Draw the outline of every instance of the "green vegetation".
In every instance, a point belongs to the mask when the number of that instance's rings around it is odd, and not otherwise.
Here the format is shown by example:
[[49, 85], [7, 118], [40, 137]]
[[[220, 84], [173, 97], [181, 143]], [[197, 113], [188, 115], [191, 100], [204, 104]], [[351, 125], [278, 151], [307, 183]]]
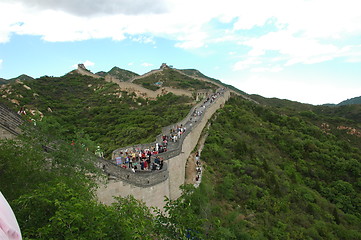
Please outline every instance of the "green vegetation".
[[16, 80], [23, 81], [33, 80], [33, 78], [27, 75], [23, 74], [15, 78], [8, 79], [8, 80], [0, 78], [0, 85], [5, 84], [7, 84], [15, 82]]
[[108, 73], [109, 75], [113, 76], [122, 81], [128, 81], [133, 78], [139, 75], [135, 73], [127, 70], [121, 69], [117, 67], [113, 67]]
[[338, 106], [346, 105], [355, 104], [361, 104], [361, 95], [360, 97], [356, 97], [349, 99], [345, 100], [338, 104]]
[[23, 74], [15, 78], [9, 79], [9, 81], [13, 81], [17, 80], [24, 81], [32, 80], [35, 79], [25, 74]]
[[221, 85], [241, 94], [246, 94], [246, 93], [242, 91], [237, 88], [234, 87], [234, 86], [223, 83], [219, 80], [209, 77], [203, 74], [199, 71], [195, 69], [182, 69], [184, 70], [180, 70], [180, 71], [189, 76], [193, 77], [197, 77], [207, 79]]
[[[161, 128], [178, 121], [187, 115], [191, 107], [190, 103], [191, 99], [187, 97], [170, 94], [158, 97], [156, 101], [141, 98], [132, 93], [123, 92], [119, 90], [116, 84], [107, 82], [102, 79], [97, 79], [87, 76], [76, 74], [69, 74], [59, 78], [49, 77], [43, 77], [26, 83], [31, 89], [27, 89], [21, 84], [13, 84], [9, 86], [10, 92], [7, 96], [8, 99], [14, 99], [18, 100], [21, 106], [25, 106], [29, 109], [37, 109], [45, 115], [44, 121], [50, 121], [52, 126], [63, 135], [66, 136], [68, 141], [75, 140], [77, 135], [88, 136], [89, 139], [101, 145], [107, 155], [117, 148], [124, 146], [140, 143], [153, 142], [156, 136], [161, 133]], [[1, 99], [0, 101], [6, 101], [5, 99]]]
[[165, 69], [158, 73], [154, 73], [149, 76], [135, 80], [134, 83], [139, 84], [146, 88], [153, 90], [156, 90], [160, 87], [155, 84], [158, 83], [162, 83], [161, 86], [166, 87], [173, 87], [175, 88], [191, 90], [191, 91], [203, 89], [213, 89], [213, 90], [217, 89], [217, 86], [213, 84], [195, 79], [182, 74], [173, 69]]
[[250, 95], [250, 97], [259, 103], [265, 105], [273, 107], [278, 109], [276, 113], [283, 113], [289, 115], [297, 114], [302, 111], [307, 112], [313, 112], [312, 114], [316, 117], [323, 120], [333, 122], [339, 117], [339, 123], [350, 122], [349, 120], [357, 124], [361, 127], [361, 104], [335, 105], [330, 106], [326, 105], [321, 105], [313, 106], [315, 105], [305, 104], [288, 100], [273, 98], [265, 98], [261, 96], [257, 95]]
[[353, 146], [349, 141], [345, 141], [328, 132], [324, 131], [310, 122], [302, 119], [304, 116], [288, 116], [275, 113], [281, 109], [260, 106], [234, 97], [218, 114], [214, 119], [201, 157], [206, 163], [206, 172], [200, 188], [196, 192], [199, 212], [199, 217], [207, 217], [208, 221], [205, 229], [210, 239], [361, 239], [361, 187], [360, 183], [361, 165], [361, 149]]
[[[154, 214], [143, 204], [132, 197], [122, 198], [116, 198], [116, 202], [110, 207], [97, 202], [94, 193], [96, 186], [95, 182], [101, 181], [99, 170], [94, 167], [96, 160], [93, 154], [89, 152], [80, 144], [70, 145], [51, 126], [43, 122], [35, 127], [28, 126], [24, 128], [24, 133], [16, 141], [6, 140], [0, 140], [0, 189], [12, 207], [21, 229], [23, 239], [130, 239], [174, 239], [175, 235], [183, 239], [192, 223], [201, 226], [197, 220], [188, 221], [195, 215], [190, 211], [179, 207], [184, 205], [183, 197], [176, 201], [168, 201], [166, 211], [171, 214], [162, 213], [155, 209], [153, 210], [159, 214]], [[76, 140], [80, 143], [86, 139], [80, 138]]]
[[[168, 94], [153, 101], [119, 90], [117, 85], [87, 76], [69, 74], [59, 78], [47, 77], [26, 81], [26, 85], [14, 83], [1, 90], [1, 100], [16, 111], [23, 106], [29, 109], [39, 109], [41, 113], [26, 116], [36, 119], [36, 126], [26, 125], [23, 134], [15, 140], [0, 140], [0, 188], [14, 210], [20, 225], [24, 239], [350, 239], [361, 239], [361, 138], [356, 134], [361, 125], [359, 105], [336, 107], [314, 106], [276, 99], [266, 99], [255, 96], [265, 107], [234, 96], [212, 119], [208, 137], [201, 155], [205, 169], [200, 187], [183, 186], [183, 195], [176, 200], [166, 199], [165, 213], [155, 209], [149, 209], [142, 203], [131, 197], [117, 199], [113, 205], [106, 206], [96, 201], [95, 190], [98, 182], [102, 180], [93, 152], [98, 143], [108, 153], [121, 146], [153, 141], [162, 127], [178, 121], [189, 112], [191, 99]], [[174, 70], [166, 69], [163, 74], [142, 84], [164, 81], [160, 77], [167, 76], [169, 86], [181, 86], [191, 89], [213, 87], [209, 85], [199, 85], [191, 78], [181, 79]], [[17, 100], [20, 106], [10, 105], [9, 100]]]

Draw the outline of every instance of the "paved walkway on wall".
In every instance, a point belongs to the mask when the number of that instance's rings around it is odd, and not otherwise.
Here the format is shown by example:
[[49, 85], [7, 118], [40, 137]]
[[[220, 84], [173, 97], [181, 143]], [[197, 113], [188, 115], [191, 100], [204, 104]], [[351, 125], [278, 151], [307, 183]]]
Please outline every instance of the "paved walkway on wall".
[[[113, 152], [112, 160], [113, 164], [116, 164], [116, 156], [120, 156], [121, 153], [128, 152], [129, 156], [131, 151], [135, 151], [138, 156], [140, 150], [151, 149], [156, 147], [156, 143], [159, 146], [163, 146], [163, 141], [162, 137], [166, 135], [168, 139], [167, 146], [167, 151], [163, 153], [171, 152], [177, 150], [182, 149], [182, 144], [184, 139], [189, 133], [196, 124], [201, 121], [205, 112], [212, 103], [216, 101], [219, 97], [223, 95], [226, 90], [223, 88], [217, 90], [217, 92], [210, 95], [206, 99], [202, 100], [199, 104], [192, 108], [190, 112], [186, 118], [179, 122], [171, 125], [162, 130], [161, 134], [157, 136], [155, 143], [143, 144], [147, 147], [139, 148], [139, 145], [126, 147], [115, 150]], [[168, 160], [163, 158], [164, 154], [161, 153], [153, 155], [152, 154], [150, 166], [154, 164], [154, 160], [158, 155], [160, 158], [160, 160]], [[132, 171], [132, 168], [121, 168], [121, 164], [119, 167], [123, 171]], [[182, 135], [178, 134], [178, 129], [185, 129]], [[172, 140], [171, 135], [177, 135], [177, 140], [175, 141]], [[136, 169], [136, 173], [140, 171], [148, 171], [148, 169], [144, 170]], [[140, 162], [137, 161], [137, 164], [140, 164]]]

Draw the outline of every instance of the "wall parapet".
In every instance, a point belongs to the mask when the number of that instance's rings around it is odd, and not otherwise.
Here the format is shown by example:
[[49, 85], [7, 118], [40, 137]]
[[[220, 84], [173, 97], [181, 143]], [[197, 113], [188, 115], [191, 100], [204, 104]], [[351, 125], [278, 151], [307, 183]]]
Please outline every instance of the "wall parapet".
[[103, 169], [106, 169], [106, 173], [107, 173], [109, 178], [115, 177], [115, 178], [139, 187], [145, 188], [153, 186], [167, 180], [169, 176], [168, 165], [167, 163], [164, 163], [163, 168], [160, 170], [149, 171], [135, 170], [135, 173], [131, 171], [124, 169], [120, 168], [115, 164], [103, 159], [100, 159]]

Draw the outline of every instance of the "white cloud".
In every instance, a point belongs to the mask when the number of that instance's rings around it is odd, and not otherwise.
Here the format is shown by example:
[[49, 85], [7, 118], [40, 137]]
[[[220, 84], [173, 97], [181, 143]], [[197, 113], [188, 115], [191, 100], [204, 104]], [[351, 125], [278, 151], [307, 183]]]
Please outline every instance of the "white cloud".
[[95, 65], [96, 64], [88, 60], [87, 60], [83, 63], [85, 67], [90, 67]]
[[154, 44], [156, 43], [153, 37], [149, 36], [131, 36], [130, 38], [131, 40], [136, 42], [150, 44]]
[[153, 65], [153, 64], [145, 62], [141, 64], [141, 66], [148, 67], [154, 66]]
[[288, 60], [285, 65], [291, 65], [297, 63], [305, 63], [307, 64], [320, 62], [330, 60], [336, 57], [340, 57], [341, 49], [331, 44], [320, 44], [317, 40], [304, 37], [297, 37], [293, 36], [290, 32], [283, 30], [284, 31], [272, 32], [257, 38], [253, 38], [247, 41], [243, 42], [243, 44], [251, 47], [252, 49], [249, 53], [250, 56], [258, 56], [265, 55], [267, 51], [276, 51], [279, 55], [283, 55], [287, 56]]
[[[167, 11], [167, 5], [165, 0], [98, 0], [60, 0], [11, 0], [11, 2], [17, 2], [25, 4], [28, 7], [41, 10], [58, 10], [76, 15], [88, 17], [93, 15], [112, 14], [125, 14], [134, 15], [148, 13], [159, 13]], [[5, 1], [10, 1], [8, 0], [2, 0]]]
[[313, 79], [309, 79], [305, 81], [299, 77], [295, 76], [290, 77], [282, 74], [267, 75], [260, 73], [256, 73], [241, 80], [234, 80], [229, 83], [250, 94], [258, 94], [267, 97], [275, 97], [283, 99], [290, 99], [304, 103], [317, 104], [334, 103], [338, 103], [353, 96], [359, 96], [361, 91], [361, 87], [353, 87], [342, 83], [336, 84], [327, 84], [318, 82], [318, 76], [314, 76]]
[[[89, 39], [109, 38], [120, 41], [128, 37], [134, 41], [154, 44], [156, 36], [176, 41], [175, 46], [184, 49], [191, 49], [208, 47], [213, 44], [226, 43], [235, 45], [239, 43], [250, 48], [248, 54], [249, 58], [261, 56], [270, 58], [266, 52], [273, 51], [278, 54], [271, 58], [282, 57], [284, 66], [299, 63], [307, 64], [321, 62], [340, 57], [345, 57], [349, 61], [358, 61], [359, 57], [346, 49], [356, 47], [344, 41], [351, 38], [359, 38], [361, 34], [361, 13], [358, 0], [337, 0], [333, 1], [319, 0], [276, 0], [272, 1], [262, 0], [245, 1], [231, 0], [216, 1], [200, 0], [187, 0], [181, 1], [171, 0], [63, 0], [0, 0], [0, 42], [7, 42], [12, 34], [41, 36], [43, 40], [52, 42], [65, 41], [79, 41]], [[234, 67], [243, 69], [238, 62]], [[215, 22], [224, 23], [218, 26]]]
[[279, 66], [273, 66], [271, 67], [259, 67], [251, 68], [250, 71], [253, 72], [257, 73], [258, 72], [279, 72], [283, 70], [283, 68]]
[[261, 64], [262, 62], [259, 58], [253, 57], [251, 57], [244, 60], [236, 62], [233, 66], [233, 70], [236, 71], [241, 70], [245, 70], [251, 68], [252, 66]]
[[0, 59], [0, 69], [2, 67], [3, 59]]

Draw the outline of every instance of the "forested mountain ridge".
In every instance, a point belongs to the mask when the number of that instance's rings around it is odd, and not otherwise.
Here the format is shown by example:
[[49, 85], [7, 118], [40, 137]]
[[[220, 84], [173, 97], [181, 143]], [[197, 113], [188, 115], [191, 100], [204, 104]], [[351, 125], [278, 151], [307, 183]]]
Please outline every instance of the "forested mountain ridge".
[[5, 84], [11, 83], [17, 81], [17, 80], [19, 81], [23, 81], [32, 80], [33, 78], [25, 74], [22, 74], [17, 77], [9, 79], [8, 80], [0, 78], [0, 85]]
[[86, 135], [104, 149], [107, 154], [119, 147], [137, 143], [153, 141], [156, 135], [160, 133], [161, 128], [177, 121], [187, 114], [192, 105], [193, 100], [187, 97], [170, 94], [160, 96], [154, 101], [138, 97], [132, 92], [121, 91], [116, 84], [106, 81], [102, 78], [97, 79], [92, 77], [75, 73], [70, 73], [61, 77], [44, 77], [26, 82], [26, 86], [22, 82], [10, 84], [0, 90], [3, 97], [0, 101], [17, 111], [21, 108], [25, 108], [28, 112], [27, 116], [37, 121], [46, 116], [46, 121], [53, 121], [59, 127], [57, 131], [68, 137], [69, 142], [77, 135]]
[[356, 97], [349, 99], [343, 101], [336, 105], [339, 106], [345, 105], [356, 104], [361, 104], [361, 95], [360, 97]]

